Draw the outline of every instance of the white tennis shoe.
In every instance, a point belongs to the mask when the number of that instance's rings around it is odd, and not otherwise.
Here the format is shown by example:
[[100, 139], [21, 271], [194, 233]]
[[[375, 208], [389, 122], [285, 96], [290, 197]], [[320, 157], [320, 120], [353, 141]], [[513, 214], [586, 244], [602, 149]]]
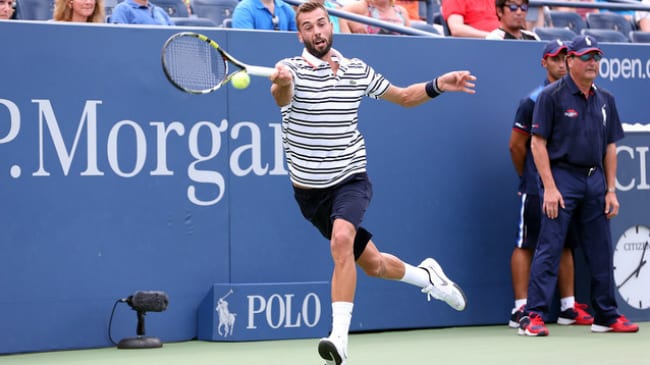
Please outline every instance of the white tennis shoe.
[[465, 295], [460, 287], [448, 278], [444, 273], [437, 261], [432, 258], [427, 258], [420, 263], [418, 267], [428, 272], [430, 284], [422, 289], [423, 293], [427, 294], [427, 300], [430, 301], [431, 297], [445, 302], [454, 309], [458, 311], [463, 311], [466, 307], [467, 301]]
[[318, 351], [322, 359], [324, 359], [326, 365], [345, 365], [347, 357], [347, 344], [344, 340], [337, 336], [335, 337], [331, 336], [327, 338], [322, 338], [319, 342], [318, 347]]

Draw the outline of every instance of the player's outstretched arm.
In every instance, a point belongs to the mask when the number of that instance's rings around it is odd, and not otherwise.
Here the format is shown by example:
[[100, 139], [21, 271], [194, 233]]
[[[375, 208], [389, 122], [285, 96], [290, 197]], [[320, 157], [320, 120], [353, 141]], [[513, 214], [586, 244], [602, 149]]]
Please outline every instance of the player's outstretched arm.
[[452, 71], [442, 75], [437, 78], [438, 87], [442, 92], [449, 91], [460, 91], [472, 94], [476, 93], [475, 88], [475, 83], [476, 77], [472, 75], [470, 71]]
[[476, 77], [472, 75], [469, 71], [453, 71], [444, 74], [428, 82], [413, 84], [405, 88], [398, 87], [392, 84], [381, 98], [405, 107], [411, 107], [419, 105], [430, 100], [447, 91], [462, 91], [467, 93], [474, 94], [474, 90]]

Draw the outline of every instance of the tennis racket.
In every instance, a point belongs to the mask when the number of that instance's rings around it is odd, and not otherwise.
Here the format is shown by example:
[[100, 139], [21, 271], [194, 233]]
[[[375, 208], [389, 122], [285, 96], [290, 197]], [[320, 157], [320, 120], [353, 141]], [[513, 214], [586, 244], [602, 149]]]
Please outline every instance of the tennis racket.
[[[165, 43], [162, 50], [162, 64], [165, 75], [171, 83], [182, 91], [194, 94], [206, 94], [217, 90], [230, 81], [236, 73], [245, 72], [251, 75], [263, 77], [268, 77], [274, 72], [273, 68], [248, 65], [236, 59], [220, 47], [216, 42], [201, 34], [190, 32], [183, 32], [172, 35]], [[234, 65], [237, 69], [229, 74], [229, 64]]]

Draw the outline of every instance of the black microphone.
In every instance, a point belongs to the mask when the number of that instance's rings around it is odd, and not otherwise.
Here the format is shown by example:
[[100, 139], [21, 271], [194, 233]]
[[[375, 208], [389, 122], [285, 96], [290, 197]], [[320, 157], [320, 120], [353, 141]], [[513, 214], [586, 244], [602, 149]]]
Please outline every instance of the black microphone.
[[126, 302], [131, 306], [133, 310], [140, 312], [161, 312], [167, 309], [169, 299], [166, 293], [158, 291], [138, 291], [122, 301]]

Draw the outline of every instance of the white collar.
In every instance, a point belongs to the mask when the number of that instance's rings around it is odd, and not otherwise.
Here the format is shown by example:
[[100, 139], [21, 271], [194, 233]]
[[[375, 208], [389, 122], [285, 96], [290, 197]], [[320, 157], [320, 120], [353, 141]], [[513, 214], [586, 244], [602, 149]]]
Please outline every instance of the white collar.
[[[302, 56], [306, 61], [314, 67], [317, 67], [328, 63], [324, 60], [316, 57], [307, 51], [307, 49], [303, 49]], [[340, 65], [344, 65], [348, 63], [348, 61], [340, 52], [333, 48], [330, 49], [332, 60]]]

